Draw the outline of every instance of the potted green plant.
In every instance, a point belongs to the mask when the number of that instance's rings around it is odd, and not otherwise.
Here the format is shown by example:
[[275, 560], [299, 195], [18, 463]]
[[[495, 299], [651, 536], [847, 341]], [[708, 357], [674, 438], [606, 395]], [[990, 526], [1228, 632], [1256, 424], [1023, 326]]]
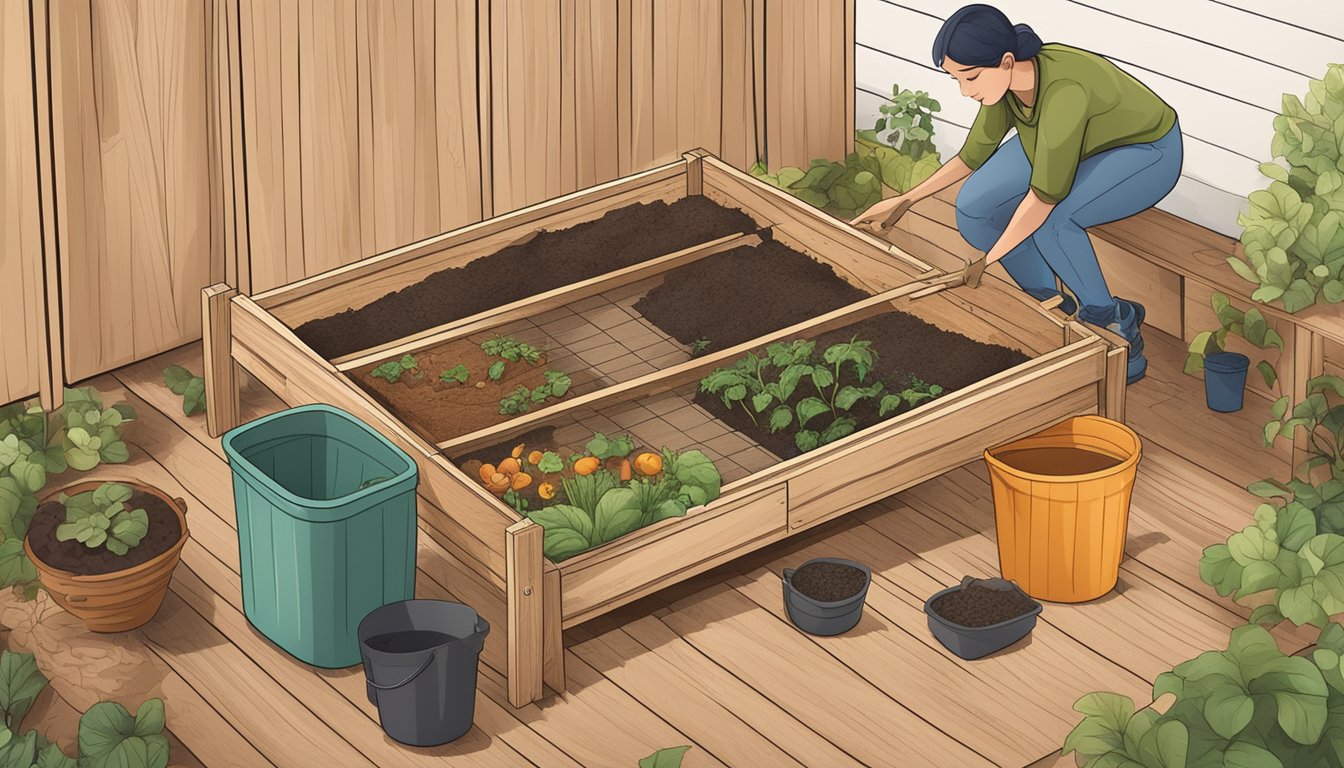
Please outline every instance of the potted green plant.
[[110, 482], [80, 482], [46, 495], [34, 514], [24, 539], [24, 550], [38, 571], [41, 582], [57, 603], [82, 620], [94, 632], [121, 632], [146, 624], [159, 609], [188, 536], [185, 501], [171, 497], [154, 487], [129, 481]]

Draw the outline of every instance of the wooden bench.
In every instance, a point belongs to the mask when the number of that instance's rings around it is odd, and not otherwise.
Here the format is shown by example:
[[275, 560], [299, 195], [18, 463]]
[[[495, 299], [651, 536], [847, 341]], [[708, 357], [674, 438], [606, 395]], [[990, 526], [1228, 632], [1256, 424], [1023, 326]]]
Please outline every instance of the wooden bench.
[[[1219, 327], [1210, 302], [1214, 292], [1226, 294], [1238, 309], [1258, 308], [1284, 340], [1284, 352], [1258, 350], [1242, 339], [1232, 339], [1227, 348], [1245, 353], [1255, 361], [1265, 359], [1275, 366], [1280, 380], [1269, 388], [1254, 370], [1248, 378], [1248, 390], [1270, 401], [1287, 393], [1295, 404], [1304, 398], [1308, 379], [1326, 372], [1344, 376], [1344, 307], [1322, 303], [1292, 315], [1279, 306], [1257, 303], [1249, 297], [1256, 287], [1240, 278], [1225, 261], [1239, 246], [1237, 241], [1160, 210], [1152, 209], [1135, 216], [1091, 229], [1090, 235], [1113, 294], [1139, 299], [1147, 309], [1146, 325], [1189, 342], [1199, 333]], [[907, 251], [940, 267], [952, 256], [967, 260], [979, 254], [962, 239], [956, 228], [955, 199], [959, 184], [917, 204], [888, 237]], [[1000, 266], [989, 269], [1008, 279]], [[1294, 463], [1300, 458], [1295, 450]]]

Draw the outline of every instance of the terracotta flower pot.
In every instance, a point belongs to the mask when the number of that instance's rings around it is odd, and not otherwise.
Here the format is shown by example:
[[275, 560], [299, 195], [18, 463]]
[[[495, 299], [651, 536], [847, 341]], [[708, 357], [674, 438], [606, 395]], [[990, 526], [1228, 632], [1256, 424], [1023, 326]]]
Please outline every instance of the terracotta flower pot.
[[169, 497], [157, 488], [126, 480], [101, 480], [73, 484], [46, 494], [40, 503], [55, 500], [60, 492], [70, 496], [95, 489], [105, 482], [117, 482], [163, 500], [177, 515], [181, 529], [180, 537], [171, 547], [148, 561], [123, 570], [93, 575], [80, 575], [47, 564], [35, 555], [26, 535], [24, 543], [24, 550], [39, 572], [42, 585], [59, 605], [82, 620], [90, 631], [108, 633], [125, 631], [142, 626], [152, 619], [160, 607], [188, 536], [185, 501]]

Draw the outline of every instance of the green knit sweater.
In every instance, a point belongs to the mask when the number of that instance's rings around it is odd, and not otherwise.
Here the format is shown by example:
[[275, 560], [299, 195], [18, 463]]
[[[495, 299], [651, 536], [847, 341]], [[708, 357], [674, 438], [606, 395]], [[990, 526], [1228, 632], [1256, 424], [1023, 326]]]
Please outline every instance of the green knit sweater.
[[981, 106], [959, 156], [972, 170], [979, 168], [995, 151], [1011, 127], [1016, 128], [1032, 170], [1030, 186], [1043, 199], [1054, 204], [1064, 199], [1072, 188], [1078, 165], [1084, 159], [1113, 147], [1157, 141], [1173, 127], [1177, 118], [1175, 111], [1148, 88], [1100, 55], [1063, 45], [1046, 44], [1036, 58], [1036, 99], [1032, 107], [1025, 106], [1011, 91], [994, 106]]

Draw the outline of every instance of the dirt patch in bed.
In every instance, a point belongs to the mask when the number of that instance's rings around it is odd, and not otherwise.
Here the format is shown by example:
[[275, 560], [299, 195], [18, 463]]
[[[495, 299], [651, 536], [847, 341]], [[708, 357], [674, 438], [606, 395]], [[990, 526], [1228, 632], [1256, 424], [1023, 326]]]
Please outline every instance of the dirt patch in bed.
[[436, 272], [419, 283], [382, 297], [365, 306], [308, 322], [294, 329], [299, 338], [327, 359], [333, 359], [572, 283], [591, 278], [736, 233], [756, 231], [755, 221], [743, 211], [721, 206], [702, 196], [691, 196], [668, 204], [661, 201], [627, 206], [610, 211], [601, 218], [559, 230], [541, 232], [530, 238], [459, 267]]

